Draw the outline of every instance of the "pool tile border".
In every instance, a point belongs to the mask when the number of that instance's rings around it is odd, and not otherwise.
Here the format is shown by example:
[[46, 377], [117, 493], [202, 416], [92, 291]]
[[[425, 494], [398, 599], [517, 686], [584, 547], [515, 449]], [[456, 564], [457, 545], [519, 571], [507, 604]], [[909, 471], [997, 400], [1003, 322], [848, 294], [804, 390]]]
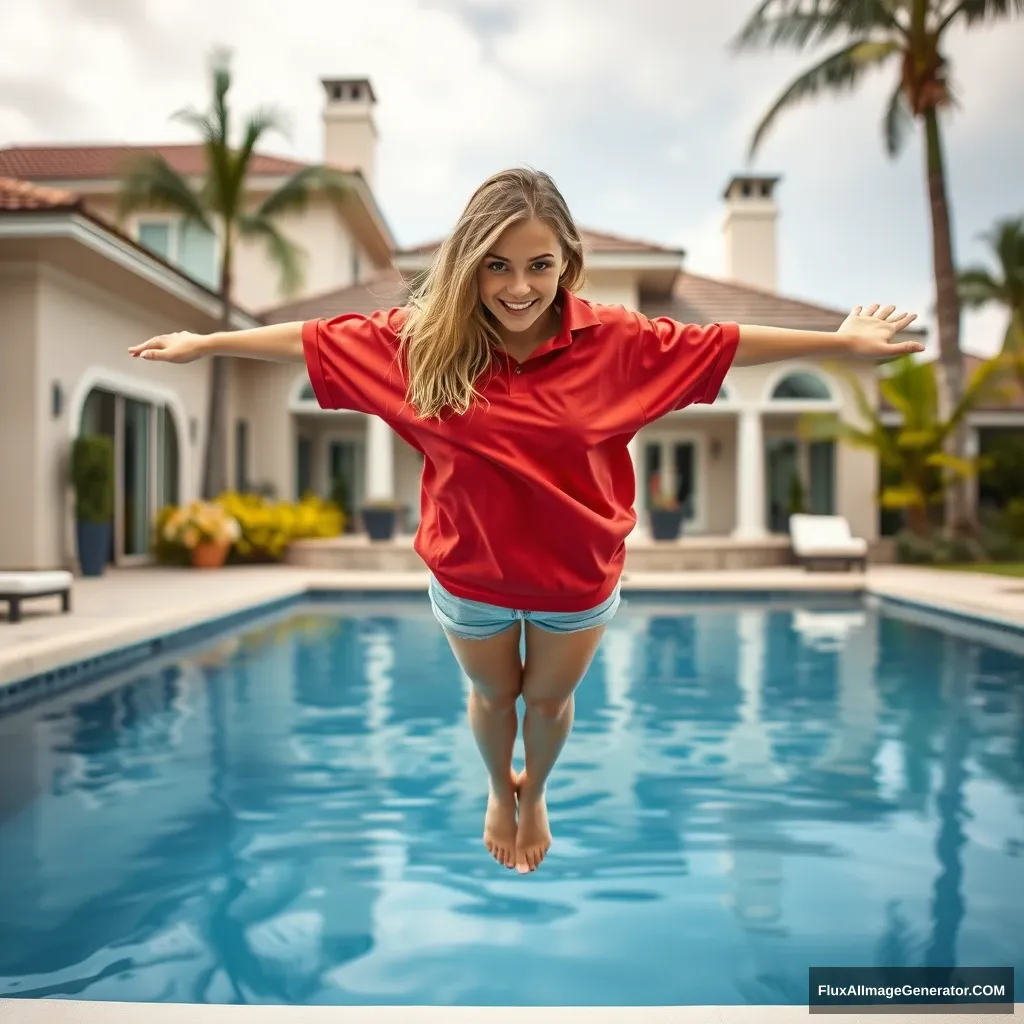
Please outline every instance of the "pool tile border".
[[[262, 599], [194, 623], [154, 632], [146, 638], [126, 643], [113, 643], [109, 649], [82, 657], [73, 657], [59, 665], [0, 684], [0, 716], [95, 681], [110, 672], [122, 671], [158, 655], [164, 655], [205, 641], [237, 626], [305, 604], [354, 603], [392, 599], [406, 600], [423, 592], [403, 586], [381, 587], [346, 587], [333, 583], [310, 581], [279, 596]], [[770, 606], [790, 604], [795, 601], [824, 605], [853, 599], [921, 611], [965, 624], [980, 625], [1024, 638], [1024, 623], [977, 611], [952, 608], [901, 595], [873, 590], [862, 582], [852, 580], [848, 586], [804, 587], [663, 588], [640, 585], [632, 587], [624, 580], [623, 595], [626, 604], [633, 599], [697, 606], [718, 605], [753, 599]]]

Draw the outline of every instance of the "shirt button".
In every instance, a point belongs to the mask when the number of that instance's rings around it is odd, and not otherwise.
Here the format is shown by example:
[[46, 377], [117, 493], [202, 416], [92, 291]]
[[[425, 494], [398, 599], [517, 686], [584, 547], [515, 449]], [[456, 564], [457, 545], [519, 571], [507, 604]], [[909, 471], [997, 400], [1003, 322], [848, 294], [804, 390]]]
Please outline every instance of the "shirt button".
[[521, 367], [517, 367], [515, 371], [517, 373], [515, 374], [519, 374], [523, 371], [521, 371]]

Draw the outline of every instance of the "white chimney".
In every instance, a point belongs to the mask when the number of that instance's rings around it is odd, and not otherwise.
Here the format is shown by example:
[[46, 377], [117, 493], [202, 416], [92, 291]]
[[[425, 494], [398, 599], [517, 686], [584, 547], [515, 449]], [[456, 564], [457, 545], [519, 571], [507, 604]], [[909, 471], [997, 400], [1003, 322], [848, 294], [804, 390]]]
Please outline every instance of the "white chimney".
[[774, 176], [738, 175], [731, 179], [725, 190], [726, 211], [723, 229], [724, 233], [726, 278], [772, 292], [777, 291], [776, 226], [779, 212], [773, 197], [774, 186], [780, 179]]
[[321, 79], [326, 92], [326, 103], [323, 114], [324, 130], [324, 163], [337, 168], [360, 171], [372, 189], [373, 185], [377, 132], [373, 117], [373, 108], [377, 102], [368, 78]]

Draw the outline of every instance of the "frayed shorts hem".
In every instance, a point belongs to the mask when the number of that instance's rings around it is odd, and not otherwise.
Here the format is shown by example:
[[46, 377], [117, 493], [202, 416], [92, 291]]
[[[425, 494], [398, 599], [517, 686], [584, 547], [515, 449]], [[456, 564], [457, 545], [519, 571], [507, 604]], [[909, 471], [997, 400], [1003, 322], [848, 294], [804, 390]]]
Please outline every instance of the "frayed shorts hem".
[[433, 615], [445, 631], [460, 639], [473, 640], [489, 639], [527, 621], [548, 632], [559, 634], [568, 634], [605, 625], [614, 617], [621, 603], [620, 584], [616, 585], [615, 590], [605, 601], [593, 608], [578, 612], [549, 612], [512, 609], [456, 597], [442, 587], [431, 574], [428, 590]]

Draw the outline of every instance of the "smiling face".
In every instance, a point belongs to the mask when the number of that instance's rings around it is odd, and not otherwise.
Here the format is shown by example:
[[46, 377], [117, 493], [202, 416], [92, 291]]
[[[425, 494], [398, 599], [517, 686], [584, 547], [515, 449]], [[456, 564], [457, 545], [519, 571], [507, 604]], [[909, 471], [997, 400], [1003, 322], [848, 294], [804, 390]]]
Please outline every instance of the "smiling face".
[[503, 233], [483, 261], [478, 272], [478, 286], [481, 301], [496, 319], [503, 339], [517, 344], [535, 341], [557, 329], [557, 316], [552, 306], [557, 294], [564, 262], [561, 247], [554, 231], [545, 223], [535, 218], [511, 226]]

